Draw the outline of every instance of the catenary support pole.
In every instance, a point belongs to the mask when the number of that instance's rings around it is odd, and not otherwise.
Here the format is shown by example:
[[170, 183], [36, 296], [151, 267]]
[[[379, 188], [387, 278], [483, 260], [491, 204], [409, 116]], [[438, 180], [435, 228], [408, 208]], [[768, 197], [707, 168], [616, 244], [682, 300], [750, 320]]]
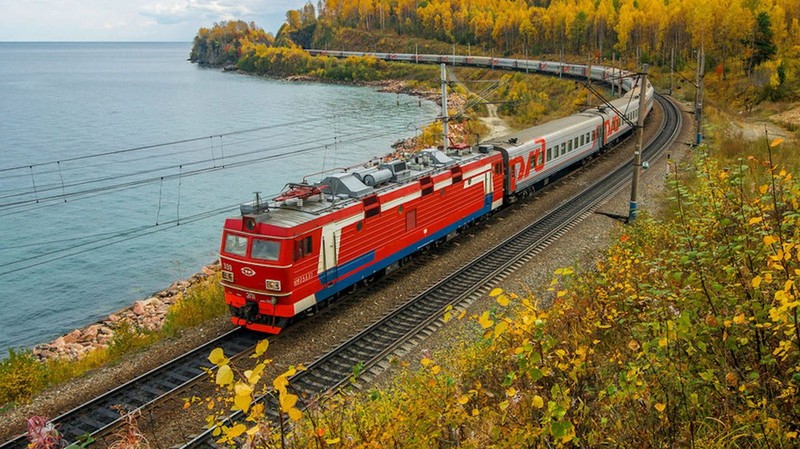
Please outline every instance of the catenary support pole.
[[447, 95], [447, 83], [446, 64], [442, 63], [441, 67], [442, 109], [443, 137], [443, 149], [445, 152], [449, 148], [448, 129], [448, 124], [449, 116], [448, 118]]
[[636, 219], [638, 212], [638, 187], [640, 174], [642, 163], [643, 127], [646, 105], [647, 79], [648, 65], [644, 63], [639, 83], [639, 104], [637, 120], [637, 138], [634, 155], [630, 205], [628, 223], [632, 223]]

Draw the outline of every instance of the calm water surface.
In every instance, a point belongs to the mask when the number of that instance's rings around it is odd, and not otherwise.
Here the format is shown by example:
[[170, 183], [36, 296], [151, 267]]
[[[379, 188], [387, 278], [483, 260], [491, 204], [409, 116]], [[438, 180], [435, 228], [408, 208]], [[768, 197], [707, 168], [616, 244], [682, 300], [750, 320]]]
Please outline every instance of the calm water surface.
[[305, 174], [361, 162], [387, 153], [392, 142], [415, 134], [417, 128], [436, 117], [436, 106], [405, 96], [378, 93], [368, 88], [278, 81], [202, 68], [185, 61], [191, 45], [183, 43], [0, 43], [0, 316], [0, 358], [11, 348], [29, 347], [85, 325], [196, 272], [216, 258], [221, 225], [226, 215], [233, 215], [237, 204], [252, 200], [255, 190], [270, 198], [288, 182], [299, 182]]

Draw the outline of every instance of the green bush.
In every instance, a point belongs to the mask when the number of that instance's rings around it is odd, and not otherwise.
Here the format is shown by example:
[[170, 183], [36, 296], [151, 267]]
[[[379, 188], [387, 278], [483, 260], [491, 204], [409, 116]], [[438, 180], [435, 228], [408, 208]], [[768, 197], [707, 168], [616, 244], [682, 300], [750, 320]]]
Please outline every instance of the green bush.
[[10, 349], [8, 358], [4, 360], [0, 361], [0, 404], [5, 404], [29, 401], [33, 394], [39, 391], [44, 384], [45, 374], [44, 366], [34, 357], [30, 351], [17, 351]]

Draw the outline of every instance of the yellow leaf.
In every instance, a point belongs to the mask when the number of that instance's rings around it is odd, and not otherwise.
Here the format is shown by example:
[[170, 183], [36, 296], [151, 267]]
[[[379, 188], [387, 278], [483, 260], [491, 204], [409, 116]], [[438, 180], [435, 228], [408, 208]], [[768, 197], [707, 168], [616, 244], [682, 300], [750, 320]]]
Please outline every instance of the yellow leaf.
[[760, 275], [757, 275], [752, 279], [751, 284], [753, 288], [759, 288], [759, 287], [761, 283], [762, 279]]
[[479, 317], [479, 324], [485, 329], [490, 327], [495, 323], [489, 317], [489, 313], [490, 312], [486, 311]]
[[781, 137], [775, 139], [770, 143], [770, 147], [772, 148], [776, 147], [782, 143], [784, 142], [783, 138], [779, 138]]
[[265, 364], [258, 364], [253, 370], [249, 370], [245, 372], [245, 376], [250, 384], [253, 385], [257, 383], [260, 379], [265, 368]]
[[507, 409], [509, 405], [509, 401], [504, 401], [499, 404], [499, 408], [502, 410], [506, 410]]
[[302, 413], [299, 409], [295, 408], [291, 408], [288, 412], [288, 414], [291, 420], [295, 421], [299, 421], [302, 417]]
[[497, 299], [498, 304], [506, 308], [509, 304], [509, 299], [506, 295], [502, 294], [498, 296], [497, 295], [496, 301]]
[[478, 416], [479, 414], [479, 410], [477, 409], [473, 409], [472, 412], [472, 416]]
[[431, 372], [435, 375], [439, 373], [441, 370], [440, 366], [436, 365], [431, 368]]
[[467, 395], [463, 395], [458, 399], [458, 403], [462, 405], [464, 405], [468, 403], [470, 399], [471, 398]]
[[234, 390], [236, 394], [246, 394], [250, 395], [253, 391], [253, 387], [247, 384], [242, 382], [239, 382], [235, 385]]
[[224, 356], [224, 352], [222, 348], [216, 348], [212, 350], [208, 358], [211, 363], [218, 366], [228, 363], [228, 359]]
[[452, 317], [452, 316], [451, 312], [447, 311], [449, 312], [445, 312], [443, 316], [443, 322], [446, 323], [450, 321]]
[[298, 396], [291, 394], [281, 394], [279, 400], [282, 411], [286, 412], [290, 411], [294, 407], [298, 400]]
[[423, 367], [425, 367], [429, 366], [432, 362], [432, 360], [428, 358], [422, 358], [420, 362]]
[[654, 404], [655, 409], [660, 413], [662, 413], [665, 409], [666, 408], [664, 404], [659, 402], [659, 403]]
[[532, 404], [535, 408], [539, 409], [543, 408], [544, 404], [543, 398], [539, 395], [535, 395], [532, 399]]
[[257, 422], [264, 416], [264, 411], [265, 407], [263, 403], [258, 403], [252, 406], [250, 414], [247, 419], [248, 421]]
[[229, 385], [233, 381], [234, 375], [232, 369], [228, 365], [224, 365], [219, 367], [215, 380], [217, 385], [224, 386]]
[[242, 434], [247, 430], [247, 426], [243, 424], [238, 424], [228, 429], [228, 431], [224, 433], [230, 438], [235, 438]]
[[567, 292], [563, 290], [561, 290], [557, 292], [557, 297], [560, 298], [566, 295]]
[[746, 318], [744, 314], [745, 313], [740, 313], [734, 317], [733, 322], [738, 325], [741, 325], [746, 323]]
[[257, 343], [255, 351], [253, 355], [254, 358], [260, 357], [262, 355], [266, 352], [269, 346], [269, 340], [265, 339], [263, 340], [262, 340]]
[[668, 339], [666, 338], [661, 338], [658, 343], [659, 347], [663, 348], [667, 347], [668, 343]]
[[511, 387], [506, 390], [506, 394], [508, 397], [512, 397], [516, 395], [516, 389], [512, 387]]
[[752, 225], [755, 224], [759, 223], [762, 221], [762, 217], [758, 216], [759, 217], [754, 217], [749, 220], [748, 224]]
[[503, 290], [500, 288], [494, 288], [489, 294], [490, 297], [494, 297], [498, 296], [503, 293]]
[[632, 341], [629, 341], [628, 346], [632, 351], [637, 351], [640, 347], [639, 343], [634, 340], [630, 340]]
[[234, 398], [234, 410], [240, 410], [245, 413], [247, 413], [250, 407], [251, 402], [252, 398], [249, 393], [245, 393], [241, 394], [236, 394]]
[[508, 328], [509, 326], [507, 322], [505, 321], [500, 321], [495, 328], [494, 333], [494, 337], [496, 338], [503, 334]]
[[279, 376], [274, 379], [273, 383], [273, 387], [277, 390], [282, 393], [285, 393], [286, 389], [288, 385], [288, 379], [284, 376]]
[[326, 444], [331, 445], [339, 443], [341, 441], [340, 438], [336, 437], [338, 438], [327, 439], [325, 440]]
[[765, 236], [763, 239], [764, 244], [768, 246], [773, 244], [773, 243], [777, 242], [777, 239], [775, 237], [768, 235], [769, 236]]

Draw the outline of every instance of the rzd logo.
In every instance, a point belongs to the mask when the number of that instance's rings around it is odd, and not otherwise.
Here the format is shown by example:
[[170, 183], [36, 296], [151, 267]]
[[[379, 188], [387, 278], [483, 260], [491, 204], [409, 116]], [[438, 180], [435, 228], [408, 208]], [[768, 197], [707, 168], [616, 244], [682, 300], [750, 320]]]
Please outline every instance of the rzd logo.
[[248, 267], [243, 267], [240, 272], [246, 276], [251, 277], [254, 275], [255, 275], [255, 271], [252, 268]]
[[516, 175], [516, 179], [522, 180], [529, 177], [532, 169], [536, 172], [542, 171], [545, 165], [546, 143], [545, 139], [538, 138], [532, 141], [537, 147], [530, 151], [527, 157], [527, 162], [525, 156], [516, 156], [509, 161], [509, 165], [511, 168], [513, 174]]

